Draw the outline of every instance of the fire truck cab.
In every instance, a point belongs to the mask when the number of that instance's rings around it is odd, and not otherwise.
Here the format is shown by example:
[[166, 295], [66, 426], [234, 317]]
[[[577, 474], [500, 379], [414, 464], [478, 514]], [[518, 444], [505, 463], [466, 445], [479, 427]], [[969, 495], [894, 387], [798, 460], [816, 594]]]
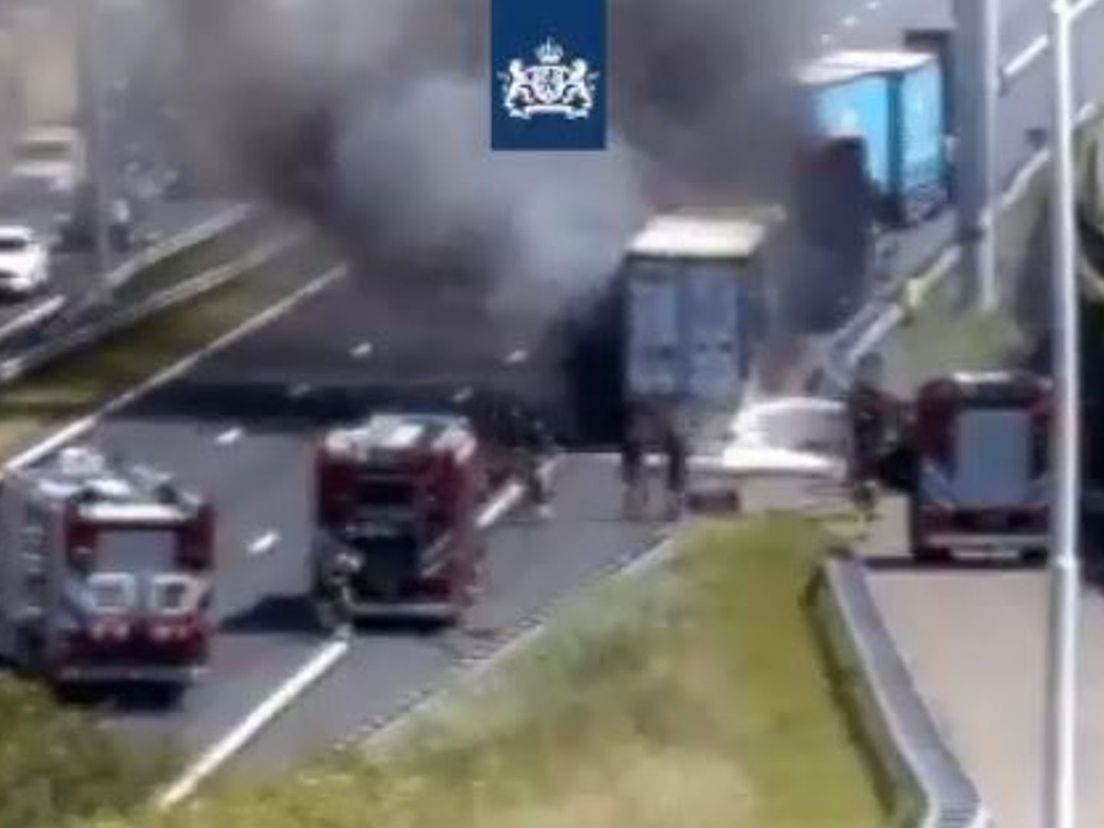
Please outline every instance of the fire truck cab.
[[332, 631], [362, 618], [413, 618], [446, 623], [455, 622], [470, 603], [477, 586], [485, 547], [476, 512], [488, 490], [486, 468], [478, 439], [469, 421], [463, 416], [403, 413], [374, 415], [357, 427], [330, 431], [317, 448], [315, 476], [316, 524], [309, 571], [311, 597], [320, 625]]
[[992, 552], [1013, 551], [1028, 559], [1045, 559], [1048, 546], [1049, 476], [1048, 459], [1050, 388], [1045, 380], [1029, 373], [959, 374], [929, 382], [920, 389], [914, 409], [910, 431], [916, 473], [908, 511], [911, 552], [918, 561], [947, 560], [957, 550]]
[[152, 469], [115, 464], [90, 447], [69, 447], [41, 466], [9, 473], [0, 492], [0, 655], [22, 670], [58, 685], [85, 684], [148, 683], [181, 689], [205, 672], [211, 631], [208, 618], [214, 557], [214, 510], [206, 500], [177, 486], [171, 478]]

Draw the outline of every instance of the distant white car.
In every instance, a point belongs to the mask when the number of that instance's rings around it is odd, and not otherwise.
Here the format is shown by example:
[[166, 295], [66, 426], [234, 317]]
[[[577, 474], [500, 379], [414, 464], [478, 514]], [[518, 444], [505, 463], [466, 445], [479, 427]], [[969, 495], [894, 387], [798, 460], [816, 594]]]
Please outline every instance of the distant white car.
[[21, 298], [29, 296], [45, 288], [50, 282], [49, 248], [29, 227], [8, 225], [0, 227], [0, 294]]

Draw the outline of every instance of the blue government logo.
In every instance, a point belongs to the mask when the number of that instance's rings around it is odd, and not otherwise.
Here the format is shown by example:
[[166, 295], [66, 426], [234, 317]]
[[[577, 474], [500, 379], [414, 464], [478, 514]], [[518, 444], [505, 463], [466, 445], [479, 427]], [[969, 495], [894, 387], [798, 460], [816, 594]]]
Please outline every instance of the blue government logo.
[[528, 66], [519, 58], [511, 59], [506, 70], [497, 73], [502, 82], [502, 104], [510, 118], [530, 120], [535, 116], [557, 116], [570, 120], [589, 117], [594, 106], [598, 73], [590, 71], [590, 65], [587, 60], [577, 57], [566, 63], [564, 47], [549, 37], [534, 52], [538, 62]]

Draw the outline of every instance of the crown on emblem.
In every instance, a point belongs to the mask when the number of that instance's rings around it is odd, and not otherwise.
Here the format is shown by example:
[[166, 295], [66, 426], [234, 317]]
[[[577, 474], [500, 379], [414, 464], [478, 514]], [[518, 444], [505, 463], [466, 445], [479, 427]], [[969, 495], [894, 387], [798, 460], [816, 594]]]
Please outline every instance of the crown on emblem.
[[534, 51], [540, 63], [547, 65], [556, 64], [560, 62], [564, 54], [564, 49], [555, 41], [549, 38]]

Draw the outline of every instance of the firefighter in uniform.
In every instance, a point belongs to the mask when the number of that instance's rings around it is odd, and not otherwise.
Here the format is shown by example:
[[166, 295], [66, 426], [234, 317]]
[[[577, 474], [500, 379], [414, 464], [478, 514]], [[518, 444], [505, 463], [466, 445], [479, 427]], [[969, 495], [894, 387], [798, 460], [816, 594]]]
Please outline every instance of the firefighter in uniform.
[[644, 474], [646, 439], [644, 419], [636, 412], [630, 414], [621, 447], [621, 469], [624, 491], [622, 511], [627, 518], [638, 519], [643, 516], [647, 500], [647, 489]]
[[685, 506], [688, 478], [688, 462], [689, 448], [685, 428], [680, 411], [676, 409], [668, 413], [665, 418], [662, 438], [663, 448], [667, 463], [666, 472], [666, 481], [668, 497], [667, 516], [669, 520], [677, 520], [682, 514]]
[[853, 501], [865, 519], [872, 519], [876, 510], [877, 486], [879, 466], [886, 449], [887, 433], [898, 406], [896, 401], [881, 389], [881, 361], [876, 355], [870, 354], [863, 358], [858, 365], [856, 377], [847, 397], [847, 410], [850, 429], [849, 486]]
[[667, 517], [672, 521], [682, 515], [685, 506], [688, 478], [689, 448], [680, 410], [676, 409], [657, 413], [652, 418], [639, 411], [631, 413], [621, 448], [621, 466], [624, 489], [623, 510], [627, 518], [638, 519], [644, 516], [648, 502], [646, 459], [647, 449], [657, 440], [666, 460]]
[[548, 520], [552, 517], [551, 502], [551, 493], [541, 467], [544, 459], [551, 453], [552, 445], [551, 437], [543, 423], [536, 417], [528, 416], [519, 408], [515, 408], [513, 412], [515, 441], [518, 463], [518, 472], [528, 500], [541, 519]]

